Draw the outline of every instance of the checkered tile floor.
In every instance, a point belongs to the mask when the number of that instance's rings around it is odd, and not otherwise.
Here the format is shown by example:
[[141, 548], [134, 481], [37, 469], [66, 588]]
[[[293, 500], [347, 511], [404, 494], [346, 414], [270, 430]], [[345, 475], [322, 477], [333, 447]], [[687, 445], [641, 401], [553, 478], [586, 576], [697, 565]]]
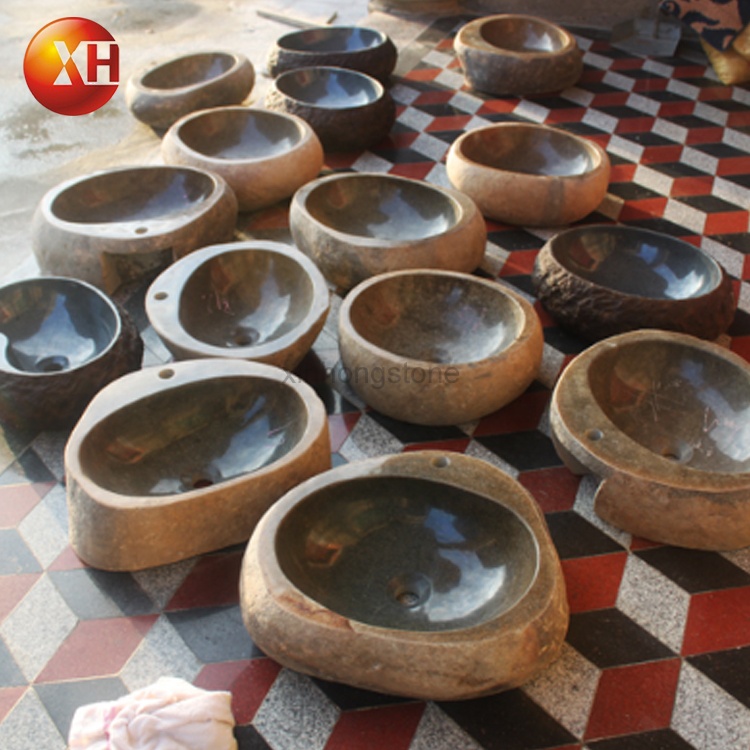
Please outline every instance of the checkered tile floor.
[[[530, 490], [544, 510], [563, 564], [573, 616], [562, 659], [532, 684], [504, 694], [468, 702], [432, 704], [373, 694], [311, 679], [282, 668], [256, 649], [240, 623], [237, 585], [242, 548], [234, 548], [166, 567], [133, 574], [104, 573], [84, 567], [68, 547], [61, 453], [66, 434], [4, 434], [0, 449], [4, 472], [0, 477], [0, 747], [6, 750], [63, 748], [73, 710], [82, 703], [114, 698], [167, 674], [233, 693], [239, 743], [243, 750], [686, 750], [748, 750], [750, 746], [750, 549], [727, 554], [680, 550], [646, 542], [607, 526], [592, 513], [593, 481], [575, 478], [560, 464], [547, 435], [546, 406], [558, 372], [584, 345], [556, 328], [540, 308], [547, 343], [540, 380], [516, 402], [475, 424], [443, 428], [414, 427], [361, 408], [337, 370], [336, 304], [327, 326], [298, 372], [315, 386], [329, 409], [334, 463], [428, 447], [465, 452], [502, 466]], [[519, 119], [550, 123], [593, 139], [608, 149], [614, 167], [608, 198], [587, 222], [617, 221], [662, 231], [698, 244], [723, 263], [735, 281], [740, 308], [730, 333], [732, 349], [750, 358], [750, 245], [747, 210], [750, 196], [750, 90], [718, 85], [698, 49], [684, 42], [673, 59], [642, 59], [610, 47], [605, 40], [579, 36], [587, 64], [579, 86], [558, 94], [526, 100], [485, 98], [465, 90], [451, 44], [458, 19], [442, 19], [426, 30], [401, 57], [420, 62], [393, 80], [400, 116], [389, 140], [367, 154], [329, 159], [329, 168], [382, 171], [446, 183], [443, 159], [451, 141], [463, 130], [491, 122]], [[536, 253], [551, 232], [490, 224], [488, 253], [481, 272], [531, 294], [529, 275]], [[144, 317], [141, 296], [133, 295], [127, 304], [143, 331], [149, 365], [167, 356]], [[285, 208], [242, 219], [245, 234], [284, 229]]]

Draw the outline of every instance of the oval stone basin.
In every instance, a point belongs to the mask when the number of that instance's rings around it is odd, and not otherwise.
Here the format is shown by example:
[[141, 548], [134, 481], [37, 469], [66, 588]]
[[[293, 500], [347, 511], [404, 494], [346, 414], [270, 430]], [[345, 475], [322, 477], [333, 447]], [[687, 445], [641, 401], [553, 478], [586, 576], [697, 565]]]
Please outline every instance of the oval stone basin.
[[236, 57], [230, 53], [220, 52], [205, 52], [182, 56], [158, 65], [147, 72], [141, 80], [144, 86], [156, 89], [175, 89], [203, 83], [217, 78], [231, 69], [236, 63]]
[[310, 388], [278, 368], [243, 361], [201, 360], [150, 368], [113, 383], [94, 399], [71, 435], [65, 455], [74, 548], [88, 564], [109, 569], [136, 569], [173, 561], [246, 540], [262, 513], [292, 485], [330, 466], [327, 426], [324, 406]]
[[191, 254], [169, 267], [153, 283], [146, 294], [146, 312], [155, 330], [177, 359], [202, 357], [232, 357], [261, 361], [292, 370], [307, 352], [324, 324], [328, 312], [330, 295], [324, 280], [312, 261], [292, 247], [270, 241], [248, 241], [208, 247]]
[[69, 180], [48, 191], [38, 206], [32, 225], [33, 249], [42, 272], [81, 279], [111, 292], [123, 283], [135, 280], [158, 268], [164, 267], [196, 248], [230, 239], [234, 232], [237, 214], [237, 201], [231, 190], [220, 176], [196, 168], [156, 165], [116, 168]]
[[108, 382], [140, 366], [142, 343], [129, 316], [101, 292], [88, 284], [71, 279], [40, 276], [0, 287], [0, 417], [4, 423], [29, 425], [38, 429], [68, 426], [79, 417], [89, 400]]
[[465, 274], [422, 269], [383, 274], [360, 284], [346, 298], [340, 312], [339, 338], [343, 364], [351, 374], [350, 385], [368, 405], [394, 418], [421, 424], [460, 424], [493, 412], [522, 393], [535, 377], [541, 362], [542, 346], [541, 324], [529, 303], [514, 292], [498, 284]]
[[730, 325], [735, 308], [730, 279], [715, 260], [698, 248], [671, 236], [634, 227], [602, 225], [580, 226], [560, 233], [547, 243], [537, 257], [533, 277], [537, 297], [562, 325], [581, 337], [595, 340], [637, 328], [660, 328], [680, 331], [708, 339], [715, 338]]
[[348, 70], [329, 67], [317, 67], [300, 70], [280, 77], [276, 82], [279, 91], [292, 99], [322, 108], [343, 109], [358, 107], [374, 102], [382, 96], [382, 87], [373, 79]]
[[568, 44], [568, 34], [558, 27], [541, 19], [528, 16], [521, 16], [508, 14], [490, 19], [481, 25], [481, 35], [484, 40], [501, 50], [508, 50], [516, 52], [555, 52], [560, 50]]
[[383, 33], [371, 28], [359, 27], [336, 26], [338, 27], [322, 27], [291, 32], [280, 37], [276, 42], [283, 48], [300, 52], [352, 52], [375, 47], [383, 43]]
[[246, 625], [259, 648], [285, 665], [325, 679], [334, 679], [361, 687], [416, 697], [464, 698], [496, 691], [524, 681], [553, 658], [564, 636], [568, 616], [557, 559], [542, 517], [528, 494], [513, 480], [492, 466], [471, 457], [425, 451], [358, 462], [321, 474], [290, 492], [266, 515], [251, 539], [243, 564], [241, 604]]
[[594, 508], [605, 520], [631, 533], [668, 544], [706, 549], [730, 549], [750, 545], [750, 436], [746, 418], [750, 404], [750, 367], [743, 359], [721, 347], [684, 334], [652, 330], [643, 330], [610, 337], [584, 351], [564, 372], [553, 392], [550, 419], [554, 438], [562, 459], [577, 473], [592, 473], [604, 480], [597, 491]]
[[484, 222], [474, 203], [461, 193], [419, 181], [391, 175], [363, 173], [343, 173], [323, 177], [303, 187], [295, 194], [290, 211], [290, 228], [297, 246], [314, 260], [329, 281], [342, 290], [347, 290], [367, 278], [384, 272], [407, 268], [440, 268], [459, 271], [474, 271], [484, 256], [487, 235]]

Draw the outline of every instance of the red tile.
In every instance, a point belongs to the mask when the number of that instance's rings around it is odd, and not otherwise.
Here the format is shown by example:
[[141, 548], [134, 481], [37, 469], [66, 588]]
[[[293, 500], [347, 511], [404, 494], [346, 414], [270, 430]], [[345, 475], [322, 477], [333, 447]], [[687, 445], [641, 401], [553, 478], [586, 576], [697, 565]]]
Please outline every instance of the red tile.
[[414, 105], [443, 104], [449, 102], [456, 94], [451, 90], [436, 90], [421, 93], [415, 101]]
[[324, 750], [401, 750], [408, 750], [424, 710], [424, 702], [395, 705], [364, 710], [350, 711], [342, 713], [326, 745]]
[[516, 251], [512, 251], [506, 261], [499, 276], [528, 275], [532, 272], [538, 250], [520, 250]]
[[664, 78], [643, 78], [635, 81], [632, 91], [640, 93], [662, 91], [666, 90], [670, 79]]
[[454, 115], [448, 116], [436, 117], [425, 130], [428, 132], [432, 132], [454, 130], [463, 130], [471, 119], [471, 115]]
[[732, 157], [719, 160], [717, 171], [717, 176], [727, 176], [750, 173], [750, 156], [744, 157]]
[[698, 64], [691, 64], [693, 65], [676, 66], [673, 71], [673, 78], [685, 79], [705, 77], [706, 67]]
[[671, 195], [677, 197], [681, 196], [700, 195], [710, 195], [712, 191], [714, 181], [714, 177], [710, 175], [703, 177], [678, 177], [673, 180], [671, 191]]
[[644, 59], [640, 57], [625, 57], [614, 60], [610, 70], [639, 70], [643, 68]]
[[683, 149], [683, 145], [678, 145], [657, 146], [653, 146], [645, 148], [641, 159], [641, 164], [658, 163], [675, 163], [680, 161]]
[[348, 413], [329, 415], [328, 419], [331, 448], [332, 453], [338, 452], [341, 447], [361, 417], [361, 412], [351, 412]]
[[36, 680], [41, 683], [97, 677], [117, 674], [127, 662], [157, 619], [157, 614], [138, 617], [81, 621], [63, 643]]
[[562, 560], [562, 565], [570, 608], [573, 613], [614, 607], [616, 602], [628, 553], [621, 552], [607, 555]]
[[48, 565], [48, 570], [53, 571], [75, 570], [87, 567], [85, 563], [78, 557], [72, 547], [68, 546], [63, 551], [49, 567]]
[[658, 114], [662, 118], [692, 115], [695, 109], [695, 103], [691, 101], [679, 101], [677, 102], [665, 102], [660, 105]]
[[442, 40], [436, 45], [436, 49], [445, 50], [452, 50], [454, 43], [452, 37], [447, 37]]
[[654, 117], [644, 116], [642, 117], [631, 117], [621, 119], [617, 125], [615, 132], [620, 133], [640, 133], [649, 132], [652, 130], [655, 119]]
[[516, 97], [507, 97], [506, 98], [494, 99], [485, 102], [477, 112], [477, 115], [482, 116], [490, 114], [505, 113], [512, 113], [518, 105], [519, 101]]
[[434, 166], [434, 161], [407, 164], [397, 164], [389, 170], [389, 174], [407, 177], [414, 179], [420, 180], [424, 179]]
[[409, 148], [419, 136], [419, 133], [415, 132], [400, 132], [398, 133], [391, 133], [387, 138], [386, 142], [390, 148]]
[[409, 71], [405, 76], [406, 80], [423, 81], [433, 81], [442, 71], [438, 68], [422, 68]]
[[239, 551], [227, 554], [210, 555], [200, 559], [170, 601], [167, 610], [187, 609], [197, 607], [212, 607], [235, 604], [239, 601], [239, 581], [243, 552]]
[[13, 528], [18, 525], [39, 502], [41, 498], [39, 493], [32, 484], [20, 484], [0, 487], [0, 528]]
[[236, 723], [241, 726], [251, 722], [277, 677], [281, 669], [280, 665], [272, 660], [264, 657], [245, 661], [217, 663], [206, 665], [195, 680], [195, 685], [206, 690], [226, 690], [232, 692], [232, 708]]
[[622, 106], [626, 105], [630, 92], [625, 91], [611, 92], [597, 94], [592, 99], [590, 106], [595, 108], [599, 107], [616, 106]]
[[707, 214], [704, 230], [705, 235], [726, 234], [735, 234], [747, 232], [748, 228], [748, 212], [739, 210], [730, 212]]
[[746, 255], [743, 263], [742, 278], [744, 280], [750, 280], [750, 255]]
[[583, 119], [585, 112], [582, 108], [561, 109], [552, 109], [545, 121], [547, 124], [579, 122]]
[[731, 86], [718, 85], [718, 82], [717, 85], [709, 87], [705, 87], [700, 90], [698, 97], [699, 100], [704, 101], [727, 100], [732, 98], [733, 91], [733, 87]]
[[325, 168], [332, 170], [338, 170], [350, 168], [356, 159], [356, 155], [344, 153], [337, 153], [331, 152], [325, 154]]
[[460, 453], [464, 453], [470, 442], [470, 438], [459, 439], [454, 439], [422, 443], [413, 443], [405, 446], [402, 452], [411, 452], [427, 450], [436, 450]]
[[8, 688], [0, 688], [0, 722], [1, 724], [15, 706], [20, 700], [26, 689], [25, 687], [12, 687]]
[[556, 325], [556, 321], [543, 306], [542, 303], [537, 300], [534, 304], [534, 309], [540, 320], [542, 327], [551, 327]]
[[704, 143], [721, 143], [723, 138], [724, 129], [719, 126], [714, 127], [696, 128], [689, 129], [686, 142], [689, 145]]
[[750, 364], [750, 336], [744, 336], [742, 337], [734, 337], [731, 342], [730, 348], [732, 352], [742, 357]]
[[668, 201], [667, 197], [657, 197], [642, 200], [627, 202], [623, 207], [619, 217], [620, 221], [636, 220], [647, 218], [662, 218]]
[[637, 168], [637, 164], [631, 163], [623, 163], [621, 164], [612, 165], [610, 175], [610, 182], [631, 182], [633, 179]]
[[532, 430], [536, 428], [549, 401], [550, 393], [546, 390], [537, 390], [526, 392], [506, 406], [480, 420], [474, 432], [474, 437]]
[[0, 576], [0, 623], [10, 613], [25, 596], [39, 578], [41, 574], [31, 573], [24, 574]]
[[692, 597], [689, 608], [683, 643], [683, 654], [688, 655], [731, 649], [750, 645], [750, 586], [696, 594]]
[[519, 482], [531, 493], [543, 512], [548, 513], [569, 510], [573, 507], [581, 478], [575, 475], [564, 467], [554, 467], [521, 473], [518, 478]]
[[633, 551], [648, 549], [665, 546], [661, 543], [635, 536], [631, 537], [630, 549]]
[[680, 660], [671, 660], [632, 665], [606, 670], [601, 675], [585, 735], [586, 740], [650, 731], [667, 728], [670, 724], [680, 670]]

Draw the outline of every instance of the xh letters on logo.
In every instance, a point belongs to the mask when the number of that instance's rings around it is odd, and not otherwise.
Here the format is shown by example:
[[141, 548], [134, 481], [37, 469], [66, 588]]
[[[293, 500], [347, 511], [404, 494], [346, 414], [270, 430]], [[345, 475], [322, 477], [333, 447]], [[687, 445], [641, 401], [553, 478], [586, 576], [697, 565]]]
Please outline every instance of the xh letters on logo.
[[81, 41], [72, 52], [64, 40], [55, 40], [54, 45], [62, 63], [62, 67], [53, 85], [58, 86], [72, 86], [71, 72], [77, 72], [85, 86], [107, 86], [119, 83], [119, 48], [117, 43], [112, 41]]

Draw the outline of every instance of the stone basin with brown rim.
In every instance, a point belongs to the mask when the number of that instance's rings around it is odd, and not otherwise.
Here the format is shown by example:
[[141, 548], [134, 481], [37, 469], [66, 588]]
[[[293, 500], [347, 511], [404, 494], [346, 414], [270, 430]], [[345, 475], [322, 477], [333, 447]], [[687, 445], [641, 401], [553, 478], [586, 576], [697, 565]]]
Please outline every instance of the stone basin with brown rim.
[[553, 438], [563, 460], [575, 473], [590, 473], [602, 479], [595, 497], [595, 511], [605, 520], [626, 531], [662, 543], [702, 549], [727, 550], [750, 545], [750, 367], [744, 359], [721, 347], [685, 334], [643, 329], [602, 340], [579, 355], [564, 371], [553, 392], [550, 417]]
[[567, 629], [568, 609], [560, 565], [543, 517], [530, 495], [512, 478], [483, 461], [459, 454], [423, 451], [353, 463], [319, 475], [290, 491], [266, 514], [254, 532], [244, 557], [241, 581], [241, 605], [244, 622], [257, 646], [281, 664], [317, 677], [371, 690], [422, 699], [451, 700], [471, 698], [515, 687], [533, 678], [557, 657]]

